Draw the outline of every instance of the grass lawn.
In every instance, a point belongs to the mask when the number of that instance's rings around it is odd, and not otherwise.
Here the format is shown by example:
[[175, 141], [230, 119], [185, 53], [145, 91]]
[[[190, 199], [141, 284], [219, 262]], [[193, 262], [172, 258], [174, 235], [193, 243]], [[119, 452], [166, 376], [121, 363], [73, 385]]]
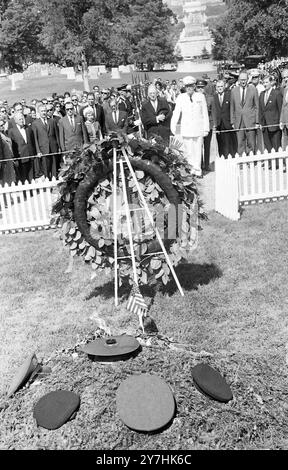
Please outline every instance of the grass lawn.
[[[185, 345], [169, 345], [155, 338], [145, 343], [142, 351], [135, 359], [109, 364], [92, 363], [83, 353], [77, 354], [77, 345], [99, 328], [99, 317], [111, 328], [112, 334], [125, 333], [136, 334], [137, 321], [125, 308], [126, 291], [121, 306], [116, 313], [113, 308], [113, 284], [107, 279], [90, 280], [90, 268], [77, 258], [72, 274], [64, 274], [69, 258], [53, 231], [2, 236], [0, 250], [0, 338], [0, 390], [3, 395], [17, 368], [30, 352], [36, 351], [37, 357], [52, 368], [52, 373], [21, 390], [9, 400], [7, 408], [0, 411], [0, 449], [266, 449], [288, 449], [287, 363], [288, 327], [287, 311], [288, 303], [288, 242], [288, 201], [263, 205], [246, 207], [240, 221], [233, 223], [212, 211], [200, 234], [198, 250], [193, 253], [190, 262], [179, 267], [178, 272], [186, 296], [182, 298], [172, 282], [165, 288], [156, 291], [144, 290], [145, 297], [152, 303], [150, 312], [161, 333]], [[139, 434], [123, 426], [116, 409], [115, 395], [120, 383], [129, 375], [143, 372], [158, 374], [171, 385], [177, 404], [177, 413], [171, 425], [161, 433], [154, 435]], [[61, 388], [74, 391], [81, 396], [81, 407], [75, 419], [56, 431], [37, 428], [33, 418], [33, 407], [42, 395]], [[211, 401], [199, 393], [193, 385], [190, 369], [199, 362], [208, 362], [225, 376], [233, 391], [234, 399], [226, 405]]]
[[[83, 91], [83, 83], [72, 80], [67, 80], [66, 76], [60, 75], [54, 76], [43, 77], [16, 82], [17, 90], [11, 92], [11, 81], [9, 80], [1, 83], [0, 96], [0, 100], [7, 99], [9, 104], [11, 104], [23, 98], [27, 99], [27, 104], [34, 98], [41, 99], [55, 92], [62, 94], [66, 91], [77, 90]], [[111, 79], [111, 73], [101, 75], [97, 80], [89, 80], [90, 88], [92, 91], [92, 87], [97, 84], [102, 88], [107, 87], [116, 87], [123, 83], [132, 84], [132, 74], [121, 74], [121, 79]], [[158, 71], [156, 72], [149, 72], [148, 74], [151, 81], [155, 78], [160, 77], [165, 80], [179, 79], [186, 75], [192, 75], [187, 73], [169, 72]], [[196, 78], [200, 78], [203, 74], [202, 72], [200, 73], [192, 73]], [[211, 78], [215, 78], [217, 74], [208, 72], [208, 74]], [[145, 74], [139, 73], [140, 76]]]

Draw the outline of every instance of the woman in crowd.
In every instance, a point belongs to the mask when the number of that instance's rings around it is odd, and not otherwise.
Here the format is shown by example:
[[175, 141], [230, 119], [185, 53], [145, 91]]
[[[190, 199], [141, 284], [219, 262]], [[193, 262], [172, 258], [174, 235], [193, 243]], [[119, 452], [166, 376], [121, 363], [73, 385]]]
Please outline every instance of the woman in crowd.
[[54, 104], [54, 111], [53, 116], [57, 123], [58, 125], [59, 120], [63, 117], [61, 111], [61, 105], [59, 101], [55, 101]]
[[95, 120], [95, 118], [94, 111], [92, 107], [89, 106], [84, 109], [83, 114], [85, 120], [85, 124], [88, 132], [89, 140], [91, 143], [94, 142], [96, 138], [100, 138], [100, 135], [99, 122]]

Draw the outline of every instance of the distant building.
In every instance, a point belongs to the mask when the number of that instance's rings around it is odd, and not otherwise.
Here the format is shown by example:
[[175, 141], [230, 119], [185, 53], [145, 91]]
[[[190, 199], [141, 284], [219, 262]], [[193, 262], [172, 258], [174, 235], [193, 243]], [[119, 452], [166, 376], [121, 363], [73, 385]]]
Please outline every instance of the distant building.
[[166, 3], [172, 10], [179, 11], [179, 7], [183, 13], [179, 17], [180, 21], [184, 22], [185, 26], [180, 36], [180, 38], [176, 47], [182, 56], [184, 60], [190, 60], [201, 55], [205, 52], [211, 55], [212, 47], [212, 39], [211, 34], [206, 24], [208, 15], [213, 17], [224, 11], [225, 6], [225, 2], [221, 0], [200, 0], [196, 1], [190, 0], [166, 0]]

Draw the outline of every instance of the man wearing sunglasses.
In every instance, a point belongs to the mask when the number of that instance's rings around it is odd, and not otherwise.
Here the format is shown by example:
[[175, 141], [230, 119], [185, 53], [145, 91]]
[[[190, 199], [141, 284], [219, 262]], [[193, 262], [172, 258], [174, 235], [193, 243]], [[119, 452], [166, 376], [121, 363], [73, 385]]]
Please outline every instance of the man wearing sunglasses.
[[82, 149], [84, 145], [89, 143], [89, 139], [86, 127], [82, 116], [76, 114], [75, 116], [74, 107], [71, 101], [65, 103], [66, 116], [59, 120], [59, 134], [61, 151], [65, 152], [68, 151], [73, 151], [77, 147]]
[[71, 100], [74, 107], [74, 113], [79, 115], [80, 114], [81, 106], [79, 104], [78, 96], [74, 94], [71, 96]]

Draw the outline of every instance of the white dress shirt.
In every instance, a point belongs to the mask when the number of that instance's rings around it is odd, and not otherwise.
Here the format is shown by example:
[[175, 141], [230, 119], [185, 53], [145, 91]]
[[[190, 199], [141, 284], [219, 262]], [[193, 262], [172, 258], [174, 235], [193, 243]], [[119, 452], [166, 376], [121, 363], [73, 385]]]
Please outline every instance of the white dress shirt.
[[24, 127], [20, 127], [17, 123], [17, 127], [23, 138], [26, 144], [27, 144], [27, 138], [26, 131]]

